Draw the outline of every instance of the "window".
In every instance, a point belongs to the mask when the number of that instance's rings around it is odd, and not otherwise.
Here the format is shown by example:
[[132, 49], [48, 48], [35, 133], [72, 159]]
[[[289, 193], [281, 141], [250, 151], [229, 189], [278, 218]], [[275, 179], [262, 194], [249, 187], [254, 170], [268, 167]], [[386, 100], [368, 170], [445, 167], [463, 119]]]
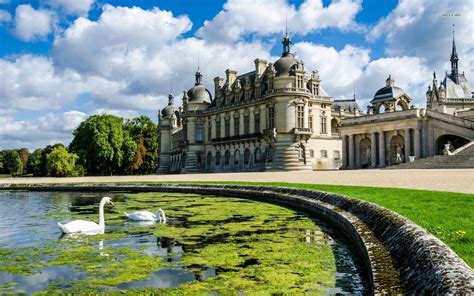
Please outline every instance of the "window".
[[208, 136], [208, 142], [210, 142], [212, 138], [212, 126], [210, 121], [208, 124], [207, 138]]
[[229, 165], [230, 163], [230, 152], [228, 149], [225, 153], [224, 161], [224, 165]]
[[217, 118], [215, 122], [216, 124], [216, 138], [220, 138], [221, 136], [221, 122], [219, 117], [218, 120]]
[[244, 164], [247, 165], [249, 164], [250, 158], [250, 150], [248, 149], [246, 149], [244, 153]]
[[256, 163], [256, 164], [260, 162], [261, 156], [261, 152], [260, 148], [257, 147], [255, 151], [254, 158], [254, 163]]
[[237, 149], [234, 153], [234, 164], [237, 165], [239, 164], [240, 158], [240, 151], [238, 150]]
[[260, 115], [261, 114], [258, 113], [254, 114], [254, 129], [256, 133], [259, 132], [260, 132]]
[[309, 128], [313, 129], [313, 117], [311, 113], [309, 113], [308, 122]]
[[321, 117], [321, 132], [322, 134], [326, 134], [327, 132], [327, 124], [326, 119], [328, 118], [324, 117]]
[[327, 150], [321, 150], [320, 152], [321, 158], [327, 158]]
[[216, 154], [215, 158], [216, 156], [215, 162], [216, 166], [220, 165], [221, 159], [221, 155], [220, 151], [217, 151]]
[[317, 84], [315, 83], [313, 83], [312, 86], [312, 93], [315, 95], [319, 95], [319, 89]]
[[268, 109], [268, 127], [269, 129], [273, 129], [275, 127], [274, 120], [275, 113], [274, 106], [269, 106]]
[[225, 137], [229, 137], [230, 135], [230, 118], [225, 118], [224, 122], [225, 128]]
[[210, 151], [207, 155], [207, 166], [210, 167], [212, 160], [212, 154]]
[[338, 150], [334, 150], [333, 152], [334, 158], [335, 160], [339, 160], [340, 158], [340, 151]]
[[304, 106], [297, 106], [297, 127], [299, 128], [303, 128], [304, 126]]
[[250, 133], [249, 129], [250, 125], [250, 119], [249, 115], [244, 115], [244, 134], [248, 134]]
[[240, 134], [240, 117], [236, 116], [235, 118], [234, 116], [234, 135], [237, 136]]
[[203, 141], [203, 124], [201, 123], [197, 123], [195, 129], [195, 139], [196, 143], [202, 143]]
[[310, 149], [310, 157], [313, 158], [314, 158], [314, 150], [312, 149]]
[[304, 88], [304, 84], [303, 77], [302, 75], [298, 75], [297, 78], [297, 88]]

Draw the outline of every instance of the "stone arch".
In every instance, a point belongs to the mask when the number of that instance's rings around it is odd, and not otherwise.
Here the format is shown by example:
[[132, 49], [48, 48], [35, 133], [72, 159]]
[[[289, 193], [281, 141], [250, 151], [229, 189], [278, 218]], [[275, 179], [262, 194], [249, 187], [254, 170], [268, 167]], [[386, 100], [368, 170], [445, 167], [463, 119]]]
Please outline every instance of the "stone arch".
[[371, 166], [372, 162], [371, 157], [371, 141], [369, 138], [365, 137], [359, 141], [359, 167], [363, 168], [367, 168]]
[[208, 152], [206, 161], [208, 169], [209, 167], [210, 169], [212, 162], [212, 153], [210, 152]]
[[229, 150], [226, 150], [224, 156], [224, 165], [226, 166], [230, 165], [230, 162], [231, 154]]
[[380, 114], [388, 112], [389, 108], [389, 106], [387, 104], [383, 103], [378, 105], [376, 110], [377, 110], [376, 114]]
[[404, 99], [398, 99], [395, 103], [395, 110], [398, 111], [404, 111], [409, 110], [409, 106], [408, 102]]
[[220, 166], [221, 162], [221, 152], [219, 151], [217, 151], [215, 157], [215, 164], [216, 166]]
[[405, 162], [405, 155], [404, 138], [400, 135], [394, 135], [390, 140], [389, 144], [390, 144], [388, 157], [389, 157], [388, 161], [389, 165], [392, 165], [401, 163]]
[[254, 163], [256, 164], [260, 163], [261, 157], [261, 151], [260, 147], [258, 147], [255, 149], [254, 156]]
[[334, 119], [331, 119], [331, 133], [334, 134], [339, 134], [339, 127], [338, 129], [339, 122], [336, 118], [332, 118]]
[[436, 141], [436, 154], [438, 155], [449, 154], [448, 151], [451, 152], [463, 146], [469, 142], [471, 142], [469, 140], [461, 136], [456, 135], [452, 134], [446, 134], [439, 136], [437, 140]]
[[234, 151], [234, 163], [235, 165], [239, 165], [240, 159], [240, 153], [239, 149], [238, 149]]
[[244, 154], [244, 165], [248, 165], [250, 162], [250, 151], [247, 147], [247, 149], [245, 149]]

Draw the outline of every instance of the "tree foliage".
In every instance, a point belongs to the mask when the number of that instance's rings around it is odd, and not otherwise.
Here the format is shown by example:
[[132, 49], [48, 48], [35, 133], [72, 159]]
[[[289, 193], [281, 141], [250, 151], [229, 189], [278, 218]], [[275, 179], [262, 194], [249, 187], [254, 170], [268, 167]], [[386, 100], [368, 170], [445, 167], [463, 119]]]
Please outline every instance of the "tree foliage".
[[137, 144], [137, 155], [135, 155], [134, 162], [132, 163], [131, 172], [143, 174], [152, 174], [156, 172], [158, 161], [158, 130], [157, 125], [153, 123], [149, 117], [141, 115], [143, 116], [128, 120], [125, 125], [127, 130], [129, 130], [134, 139]]
[[28, 149], [26, 148], [22, 148], [18, 150], [18, 153], [22, 163], [22, 172], [23, 174], [27, 173], [28, 163], [29, 154], [30, 154]]
[[47, 155], [47, 170], [49, 175], [55, 177], [61, 177], [72, 176], [74, 172], [75, 166], [78, 157], [75, 153], [70, 153], [63, 147], [58, 147], [53, 149], [51, 153]]
[[20, 156], [18, 152], [14, 150], [6, 150], [8, 151], [4, 151], [3, 157], [3, 161], [4, 171], [9, 174], [13, 176], [18, 176], [22, 174], [23, 170], [23, 164], [21, 160]]
[[29, 155], [28, 162], [28, 173], [30, 173], [34, 175], [35, 176], [41, 176], [46, 175], [42, 173], [42, 163], [43, 157], [42, 157], [44, 149], [40, 148], [39, 148], [35, 150]]

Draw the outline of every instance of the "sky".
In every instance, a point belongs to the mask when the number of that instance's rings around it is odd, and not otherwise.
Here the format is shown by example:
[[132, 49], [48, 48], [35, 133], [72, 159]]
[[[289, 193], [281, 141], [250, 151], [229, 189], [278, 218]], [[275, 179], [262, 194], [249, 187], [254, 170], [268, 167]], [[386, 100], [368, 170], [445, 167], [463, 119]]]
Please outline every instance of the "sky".
[[158, 110], [166, 106], [170, 90], [176, 95], [175, 104], [181, 104], [182, 92], [193, 86], [195, 73], [199, 64], [207, 88], [213, 93], [213, 77], [224, 77], [226, 69], [230, 68], [242, 74], [253, 70], [256, 57], [273, 62], [282, 54], [281, 40], [287, 24], [293, 43], [292, 50], [304, 63], [307, 71], [318, 70], [326, 92], [335, 99], [348, 99], [355, 94], [360, 106], [365, 109], [375, 92], [385, 85], [385, 79], [391, 75], [396, 85], [404, 89], [417, 107], [425, 107], [425, 93], [435, 70], [440, 81], [450, 69], [450, 58], [454, 28], [460, 68], [471, 83], [474, 79], [474, 0], [383, 0], [189, 0], [143, 0], [139, 1], [85, 0], [0, 0], [0, 150], [25, 147], [31, 150], [58, 142], [68, 145], [72, 139], [73, 130], [89, 115], [107, 113], [130, 119], [143, 113], [157, 121]]

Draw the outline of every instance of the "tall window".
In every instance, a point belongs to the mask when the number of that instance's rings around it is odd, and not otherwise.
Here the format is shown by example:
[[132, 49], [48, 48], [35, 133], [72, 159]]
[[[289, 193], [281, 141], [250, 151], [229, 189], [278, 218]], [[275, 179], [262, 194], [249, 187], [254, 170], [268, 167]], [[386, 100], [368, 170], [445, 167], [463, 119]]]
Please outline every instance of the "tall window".
[[269, 106], [268, 109], [268, 127], [269, 129], [273, 129], [275, 127], [274, 120], [275, 113], [274, 106]]
[[217, 118], [215, 122], [216, 124], [216, 138], [220, 138], [221, 136], [221, 123], [220, 118]]
[[216, 152], [215, 165], [218, 165], [216, 166], [220, 165], [221, 161], [221, 155], [220, 151], [218, 151]]
[[309, 113], [308, 122], [309, 128], [313, 129], [313, 117], [310, 111]]
[[212, 138], [212, 126], [210, 120], [208, 124], [208, 129], [207, 134], [208, 142], [210, 142]]
[[327, 132], [327, 124], [326, 119], [328, 118], [324, 117], [321, 117], [321, 132], [322, 134], [326, 134]]
[[240, 118], [241, 117], [237, 116], [235, 117], [234, 118], [234, 135], [237, 136], [240, 134]]
[[297, 75], [297, 88], [304, 88], [303, 86], [304, 82], [303, 80], [303, 76], [299, 75], [298, 77]]
[[203, 141], [203, 125], [202, 123], [198, 123], [196, 124], [195, 133], [195, 139], [196, 143], [202, 143]]
[[297, 106], [297, 127], [299, 128], [303, 128], [304, 126], [304, 106]]
[[225, 123], [224, 121], [225, 127], [225, 137], [229, 137], [230, 135], [230, 118], [225, 118]]
[[230, 151], [228, 150], [226, 150], [224, 158], [224, 165], [229, 165], [230, 163]]
[[249, 134], [250, 130], [249, 131], [250, 123], [250, 119], [249, 115], [244, 115], [244, 134]]
[[256, 133], [259, 132], [260, 132], [260, 114], [255, 114], [254, 117], [254, 129]]

